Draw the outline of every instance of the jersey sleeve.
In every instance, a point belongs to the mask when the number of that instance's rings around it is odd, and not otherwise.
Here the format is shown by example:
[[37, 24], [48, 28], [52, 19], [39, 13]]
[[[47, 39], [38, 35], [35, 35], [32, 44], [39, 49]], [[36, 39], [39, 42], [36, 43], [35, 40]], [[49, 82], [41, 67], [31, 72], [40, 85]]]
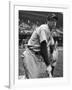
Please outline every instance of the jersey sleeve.
[[47, 39], [45, 30], [41, 30], [39, 34], [40, 39], [40, 43], [44, 41], [48, 42], [47, 41]]

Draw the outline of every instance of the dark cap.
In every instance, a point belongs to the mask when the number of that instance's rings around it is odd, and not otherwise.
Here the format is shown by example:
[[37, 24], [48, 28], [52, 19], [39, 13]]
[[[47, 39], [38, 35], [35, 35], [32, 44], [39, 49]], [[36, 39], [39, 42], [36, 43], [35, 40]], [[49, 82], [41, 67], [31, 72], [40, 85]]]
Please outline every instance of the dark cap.
[[50, 21], [56, 20], [57, 22], [58, 18], [56, 14], [51, 14], [53, 15], [47, 16], [47, 20]]

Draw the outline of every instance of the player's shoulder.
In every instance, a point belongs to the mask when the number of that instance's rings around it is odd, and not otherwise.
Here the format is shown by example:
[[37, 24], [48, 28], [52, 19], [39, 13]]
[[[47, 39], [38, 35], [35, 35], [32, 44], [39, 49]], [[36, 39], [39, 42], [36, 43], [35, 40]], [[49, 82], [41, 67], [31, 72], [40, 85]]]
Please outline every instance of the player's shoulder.
[[40, 28], [45, 29], [49, 28], [48, 27], [48, 25], [46, 24], [42, 24], [40, 27]]
[[36, 29], [37, 33], [41, 33], [43, 31], [47, 32], [46, 31], [48, 32], [48, 25], [47, 24], [43, 24], [41, 25]]

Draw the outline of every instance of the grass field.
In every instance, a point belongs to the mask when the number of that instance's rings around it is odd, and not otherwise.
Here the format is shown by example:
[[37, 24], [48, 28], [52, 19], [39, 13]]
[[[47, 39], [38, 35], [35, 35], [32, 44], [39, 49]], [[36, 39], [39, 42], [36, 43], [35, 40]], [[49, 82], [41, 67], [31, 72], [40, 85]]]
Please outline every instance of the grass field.
[[[60, 50], [59, 48], [59, 52], [57, 64], [54, 71], [54, 77], [63, 77], [63, 50], [62, 49]], [[19, 76], [24, 75], [24, 71], [23, 64], [21, 56], [22, 52], [23, 54], [24, 49], [19, 49]]]

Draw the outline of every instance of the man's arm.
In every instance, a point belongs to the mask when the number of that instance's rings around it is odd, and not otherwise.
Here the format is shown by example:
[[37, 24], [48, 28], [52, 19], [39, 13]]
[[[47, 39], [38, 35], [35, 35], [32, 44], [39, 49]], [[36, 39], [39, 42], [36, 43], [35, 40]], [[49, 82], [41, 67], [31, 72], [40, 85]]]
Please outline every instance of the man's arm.
[[43, 41], [42, 41], [40, 45], [41, 47], [41, 54], [43, 57], [46, 65], [48, 66], [50, 64], [48, 58], [48, 57], [47, 44], [45, 40]]

